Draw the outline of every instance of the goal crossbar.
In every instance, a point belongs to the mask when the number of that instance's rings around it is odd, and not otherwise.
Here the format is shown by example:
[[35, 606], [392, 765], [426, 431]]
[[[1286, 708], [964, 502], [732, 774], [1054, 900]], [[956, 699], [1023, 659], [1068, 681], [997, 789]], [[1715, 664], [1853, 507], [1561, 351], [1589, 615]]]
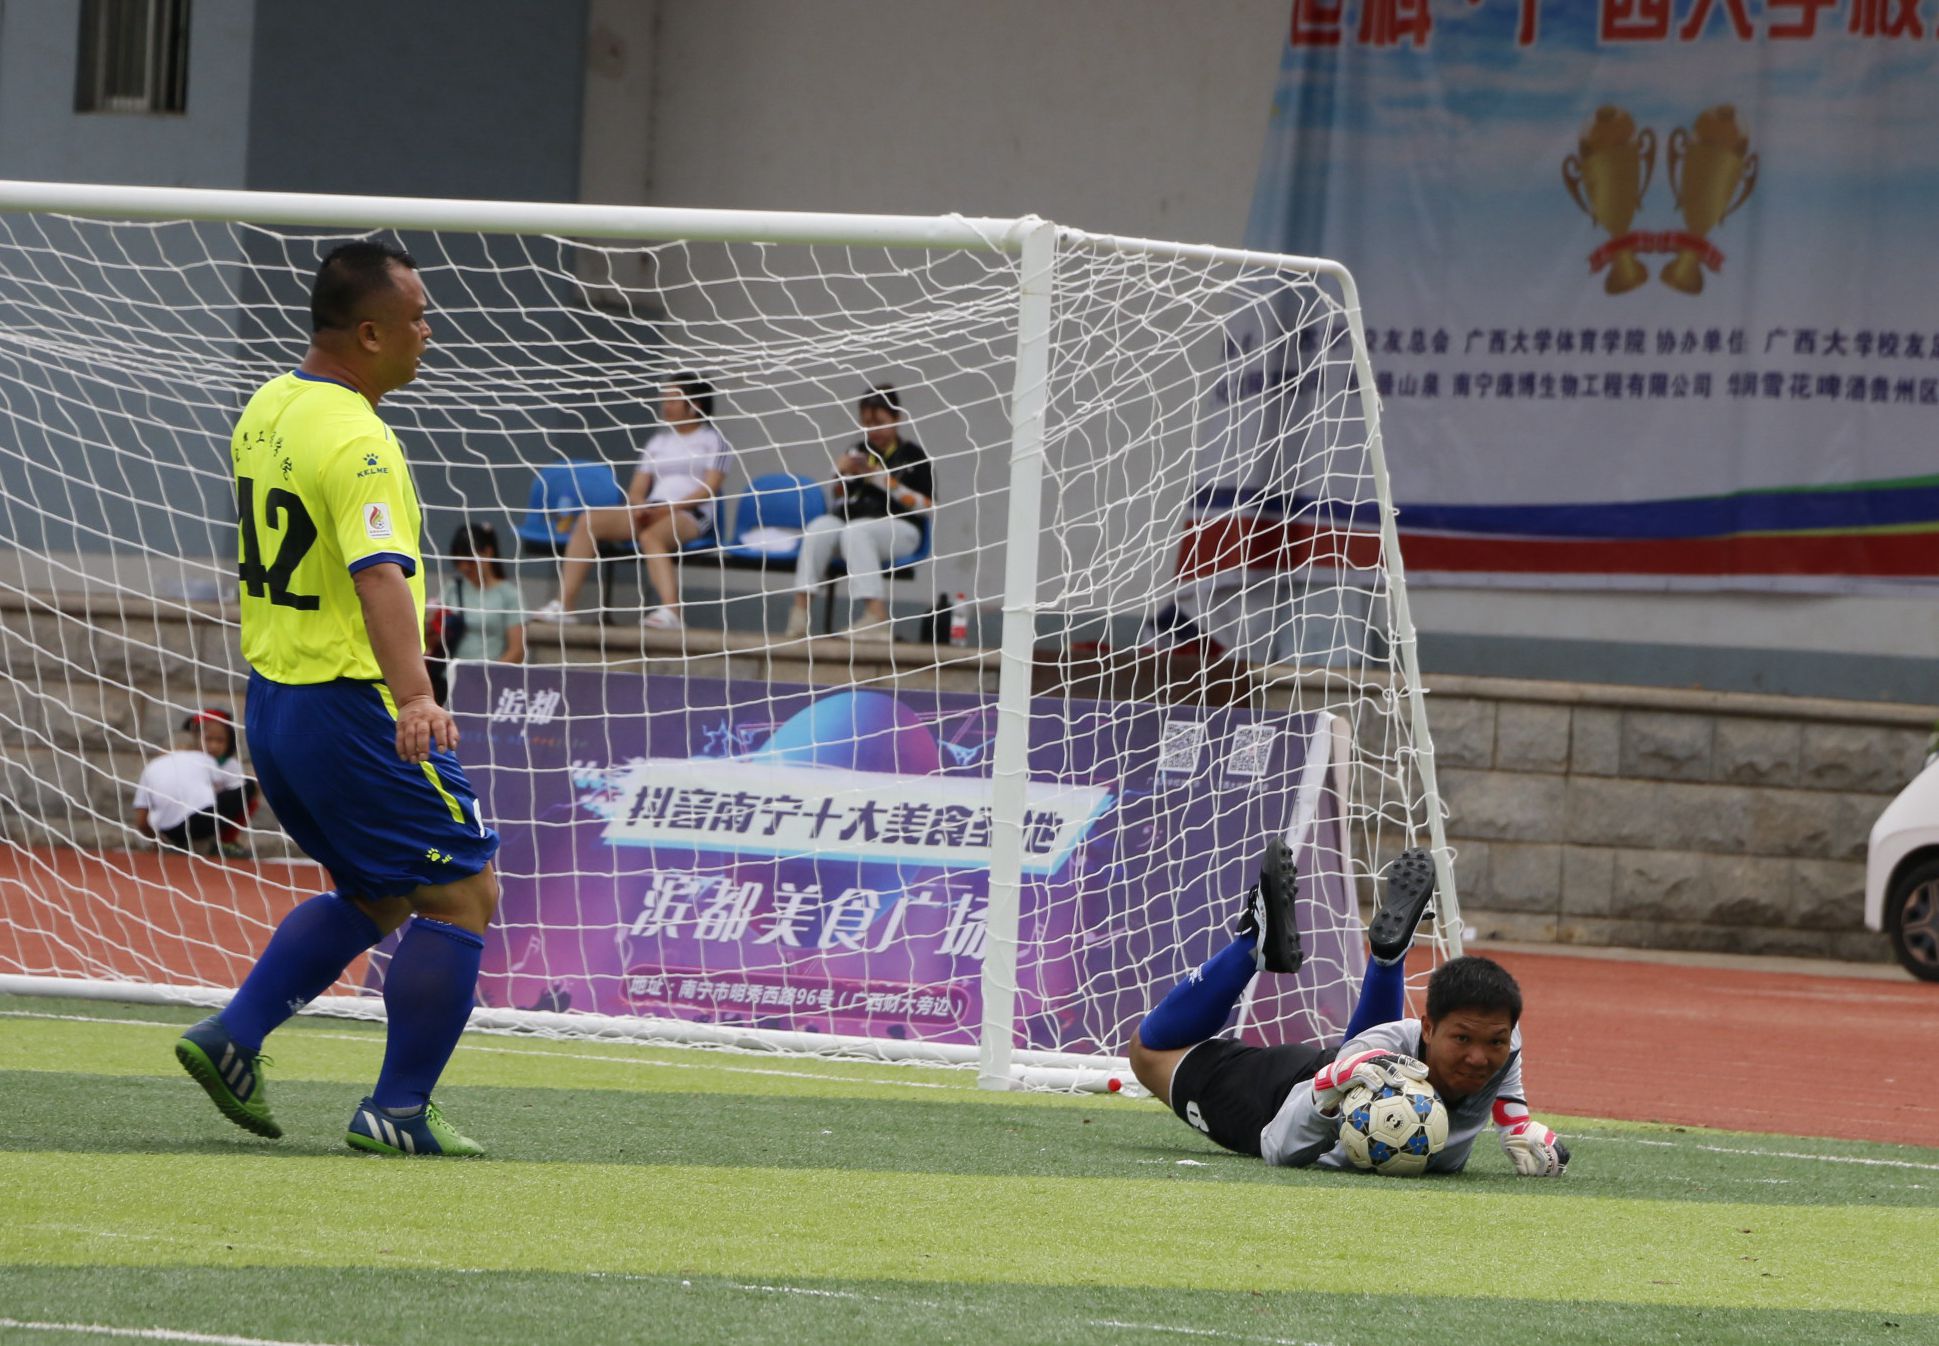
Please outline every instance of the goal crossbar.
[[[623, 241], [678, 239], [717, 242], [768, 242], [1020, 252], [1031, 232], [1047, 222], [1038, 217], [927, 216], [527, 202], [46, 182], [0, 179], [0, 212], [63, 214], [104, 219], [242, 221], [267, 225], [442, 230], [500, 234], [543, 234]], [[1344, 266], [1333, 260], [1255, 250], [1096, 233], [1053, 224], [1061, 241], [1084, 243], [1102, 250], [1273, 268], [1339, 278], [1349, 275]]]

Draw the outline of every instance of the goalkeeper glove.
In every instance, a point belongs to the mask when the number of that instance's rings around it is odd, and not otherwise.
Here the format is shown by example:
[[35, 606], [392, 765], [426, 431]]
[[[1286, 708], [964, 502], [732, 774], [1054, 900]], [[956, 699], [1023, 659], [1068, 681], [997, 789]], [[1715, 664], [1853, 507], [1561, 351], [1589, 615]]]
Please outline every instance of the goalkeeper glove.
[[1501, 1145], [1520, 1176], [1560, 1177], [1565, 1173], [1570, 1157], [1569, 1149], [1554, 1132], [1532, 1117], [1524, 1117], [1501, 1130]]
[[1429, 1073], [1426, 1065], [1412, 1057], [1381, 1050], [1372, 1050], [1328, 1064], [1313, 1079], [1313, 1098], [1320, 1112], [1328, 1116], [1335, 1115], [1345, 1094], [1355, 1087], [1363, 1086], [1376, 1090], [1384, 1086], [1401, 1088], [1407, 1080], [1424, 1081]]

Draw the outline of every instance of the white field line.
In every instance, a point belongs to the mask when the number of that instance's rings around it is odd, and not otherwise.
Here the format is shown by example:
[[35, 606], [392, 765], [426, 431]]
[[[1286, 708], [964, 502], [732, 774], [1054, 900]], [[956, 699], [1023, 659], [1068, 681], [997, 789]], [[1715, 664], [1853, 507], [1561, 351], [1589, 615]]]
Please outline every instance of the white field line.
[[271, 1258], [300, 1252], [320, 1265], [326, 1258], [323, 1250], [280, 1239], [270, 1242], [238, 1242], [232, 1234], [219, 1237], [196, 1234], [164, 1234], [100, 1229], [82, 1225], [42, 1221], [23, 1224], [22, 1228], [77, 1236], [82, 1238], [131, 1240], [171, 1246], [177, 1249], [205, 1250], [218, 1241], [228, 1250], [267, 1254]]
[[[717, 1063], [679, 1062], [596, 1055], [572, 1051], [484, 1047], [475, 1042], [460, 1042], [460, 1050], [493, 1051], [510, 1055], [528, 1055], [675, 1069], [698, 1070], [799, 1079], [851, 1081], [887, 1087], [967, 1091], [966, 1085], [922, 1080], [846, 1076], [764, 1067], [722, 1065]], [[167, 1028], [182, 1027], [174, 1022], [16, 1010], [0, 1010], [0, 1017]], [[657, 1049], [699, 1051], [718, 1057], [771, 1056], [775, 1053], [726, 1045], [663, 1043]], [[1140, 1100], [1150, 1096], [1137, 1082], [1125, 1079], [1116, 1094], [1125, 1101]], [[525, 1037], [524, 1033], [509, 1028], [467, 1028], [467, 1034], [477, 1036]], [[365, 1036], [317, 1031], [316, 1037], [340, 1041], [370, 1041]], [[903, 1068], [910, 1070], [951, 1068], [937, 1062], [909, 1062]], [[1054, 1085], [1045, 1087], [1048, 1092], [1072, 1092]], [[647, 1048], [655, 1050], [656, 1044], [621, 1044]], [[968, 1079], [966, 1066], [956, 1072]], [[852, 1060], [840, 1063], [858, 1064]]]
[[124, 1018], [111, 1018], [88, 1015], [73, 1015], [21, 1010], [0, 1010], [0, 1017], [73, 1022], [99, 1023], [124, 1026], [184, 1028], [189, 1025], [165, 1021], [154, 1021]]
[[1625, 1143], [1657, 1148], [1688, 1149], [1706, 1152], [1763, 1158], [1775, 1158], [1932, 1172], [1939, 1172], [1939, 1163], [1739, 1147], [1699, 1143], [1656, 1140], [1632, 1136], [1585, 1132], [1576, 1134], [1583, 1139], [1590, 1139], [1600, 1143]]
[[[549, 1049], [493, 1047], [461, 1041], [458, 1050], [496, 1054], [586, 1061], [613, 1065], [685, 1070], [693, 1070], [842, 1083], [847, 1082], [916, 1089], [955, 1090], [967, 1092], [962, 1085], [906, 1079], [879, 1079], [763, 1067], [722, 1065], [716, 1062], [677, 1062]], [[0, 1018], [14, 1018], [93, 1023], [154, 1028], [182, 1028], [187, 1026], [173, 1022], [0, 1009]], [[337, 1033], [306, 1028], [305, 1037], [370, 1044], [376, 1040], [372, 1035]]]
[[841, 1083], [859, 1083], [906, 1088], [968, 1091], [963, 1085], [903, 1079], [881, 1079], [836, 1075], [822, 1075], [816, 1072], [770, 1068], [726, 1066], [712, 1063], [680, 1062], [614, 1057], [570, 1051], [493, 1047], [460, 1042], [460, 1050], [506, 1055], [578, 1060], [617, 1065], [631, 1065], [682, 1070], [695, 1070]]
[[1171, 1334], [1262, 1344], [1266, 1346], [1329, 1346], [1331, 1344], [1293, 1338], [1269, 1337], [1234, 1333], [1222, 1330], [1105, 1319], [1085, 1319], [1085, 1326], [1124, 1330]]
[[[1186, 1326], [1111, 1319], [1083, 1319], [1082, 1326], [1123, 1331], [1138, 1331], [1252, 1343], [1262, 1346], [1330, 1346], [1330, 1344], [1300, 1339], [1262, 1336]], [[986, 1312], [982, 1306], [954, 1306], [932, 1301], [801, 1286], [740, 1283], [727, 1283], [726, 1288], [758, 1293], [853, 1300], [937, 1309], [953, 1309], [957, 1311]], [[682, 1288], [691, 1288], [691, 1282], [682, 1280]]]
[[[0, 1318], [0, 1328], [145, 1340], [196, 1343], [206, 1346], [334, 1346], [327, 1343], [309, 1343], [158, 1328], [134, 1328], [97, 1324], [45, 1322]], [[980, 1305], [950, 1305], [938, 1301], [802, 1286], [727, 1282], [718, 1288], [752, 1293], [860, 1301], [984, 1316], [989, 1310]], [[1256, 1335], [1180, 1325], [1112, 1319], [1082, 1319], [1082, 1326], [1120, 1331], [1143, 1332], [1254, 1344], [1258, 1346], [1331, 1346], [1306, 1339]], [[622, 1273], [589, 1272], [589, 1279], [661, 1280], [665, 1278]], [[462, 1269], [461, 1274], [490, 1274], [484, 1269]], [[681, 1280], [682, 1288], [693, 1289], [691, 1281]]]
[[211, 1334], [160, 1328], [135, 1328], [93, 1324], [31, 1321], [0, 1317], [0, 1328], [25, 1331], [101, 1336], [156, 1341], [200, 1343], [210, 1346], [330, 1346], [324, 1343], [304, 1343], [222, 1334]]
[[76, 1234], [87, 1237], [124, 1239], [148, 1242], [200, 1242], [195, 1240], [164, 1235], [126, 1231], [101, 1230], [88, 1226], [47, 1222], [34, 1222], [22, 1226], [27, 1229], [36, 1229], [56, 1233]]
[[[932, 1309], [955, 1309], [961, 1312], [964, 1306], [951, 1306], [941, 1302], [914, 1298], [868, 1294], [862, 1292], [834, 1290], [816, 1287], [728, 1282], [719, 1288], [765, 1294], [790, 1295], [803, 1297], [850, 1300], [883, 1303]], [[683, 1289], [693, 1289], [691, 1281], [683, 1279], [680, 1284]], [[969, 1306], [972, 1311], [981, 1311], [980, 1306]]]

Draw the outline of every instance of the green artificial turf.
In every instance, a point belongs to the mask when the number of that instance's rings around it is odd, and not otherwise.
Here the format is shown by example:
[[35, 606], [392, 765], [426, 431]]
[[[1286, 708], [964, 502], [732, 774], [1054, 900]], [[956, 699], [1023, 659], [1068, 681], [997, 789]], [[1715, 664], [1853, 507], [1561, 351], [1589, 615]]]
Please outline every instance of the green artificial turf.
[[[206, 1331], [321, 1343], [447, 1342], [499, 1346], [565, 1341], [648, 1343], [732, 1342], [740, 1346], [798, 1346], [815, 1341], [860, 1346], [1013, 1341], [1078, 1346], [1084, 1343], [1400, 1343], [1493, 1342], [1546, 1346], [1695, 1342], [1711, 1346], [1794, 1346], [1798, 1343], [1921, 1343], [1939, 1339], [1939, 1319], [1929, 1315], [1671, 1308], [1593, 1301], [1542, 1303], [1504, 1297], [1442, 1299], [1396, 1288], [1384, 1294], [1303, 1293], [1274, 1289], [1240, 1295], [1201, 1290], [860, 1280], [758, 1280], [711, 1277], [507, 1272], [465, 1275], [365, 1267], [294, 1269], [277, 1272], [275, 1294], [265, 1296], [259, 1269], [172, 1268], [0, 1269], [0, 1301], [7, 1316], [47, 1323], [196, 1323]], [[0, 1329], [0, 1342], [66, 1343], [86, 1337]]]
[[[965, 1094], [974, 1104], [918, 1096], [895, 1099], [701, 1092], [678, 1094], [454, 1085], [439, 1092], [448, 1114], [491, 1149], [490, 1162], [792, 1167], [964, 1175], [1087, 1177], [1357, 1191], [1384, 1180], [1356, 1173], [1276, 1169], [1211, 1146], [1150, 1099], [1029, 1100], [1004, 1107], [1001, 1096]], [[1929, 1208], [1939, 1204], [1939, 1154], [1850, 1142], [1810, 1141], [1809, 1158], [1783, 1138], [1562, 1121], [1577, 1156], [1564, 1182], [1535, 1183], [1515, 1177], [1494, 1145], [1479, 1146], [1466, 1174], [1417, 1184], [1427, 1194], [1510, 1192], [1520, 1201], [1578, 1200], [1590, 1196], [1676, 1201]], [[45, 1151], [54, 1135], [66, 1153], [336, 1156], [351, 1109], [368, 1086], [355, 1076], [340, 1083], [272, 1078], [272, 1101], [287, 1134], [280, 1142], [255, 1138], [223, 1121], [187, 1078], [0, 1071], [0, 1151]]]
[[454, 1121], [492, 1148], [487, 1160], [444, 1163], [363, 1158], [342, 1147], [342, 1125], [378, 1067], [382, 1031], [353, 1023], [303, 1020], [276, 1035], [271, 1098], [288, 1136], [264, 1142], [225, 1123], [169, 1055], [173, 1037], [195, 1011], [0, 999], [0, 1341], [86, 1341], [75, 1325], [310, 1343], [449, 1341], [1093, 1341], [1207, 1339], [1373, 1343], [1432, 1333], [1433, 1341], [1939, 1341], [1928, 1257], [1886, 1252], [1930, 1248], [1939, 1194], [1939, 1150], [1554, 1118], [1577, 1156], [1563, 1181], [1518, 1180], [1486, 1139], [1465, 1175], [1414, 1182], [1264, 1165], [1214, 1149], [1150, 1099], [979, 1092], [969, 1072], [468, 1034], [438, 1095]]

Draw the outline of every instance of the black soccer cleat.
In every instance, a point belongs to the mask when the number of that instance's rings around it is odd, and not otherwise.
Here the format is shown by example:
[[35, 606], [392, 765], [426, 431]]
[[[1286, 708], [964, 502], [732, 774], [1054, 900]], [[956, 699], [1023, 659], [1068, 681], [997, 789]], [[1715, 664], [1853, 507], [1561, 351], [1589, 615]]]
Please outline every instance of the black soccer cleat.
[[1383, 897], [1367, 931], [1372, 955], [1378, 961], [1391, 962], [1401, 958], [1412, 944], [1417, 930], [1434, 894], [1436, 879], [1433, 863], [1427, 851], [1410, 847], [1399, 854], [1389, 866], [1385, 879]]
[[1262, 856], [1258, 881], [1246, 897], [1246, 904], [1234, 929], [1238, 935], [1255, 935], [1255, 965], [1258, 970], [1287, 974], [1297, 973], [1304, 961], [1294, 915], [1297, 875], [1294, 852], [1281, 838], [1270, 839]]

